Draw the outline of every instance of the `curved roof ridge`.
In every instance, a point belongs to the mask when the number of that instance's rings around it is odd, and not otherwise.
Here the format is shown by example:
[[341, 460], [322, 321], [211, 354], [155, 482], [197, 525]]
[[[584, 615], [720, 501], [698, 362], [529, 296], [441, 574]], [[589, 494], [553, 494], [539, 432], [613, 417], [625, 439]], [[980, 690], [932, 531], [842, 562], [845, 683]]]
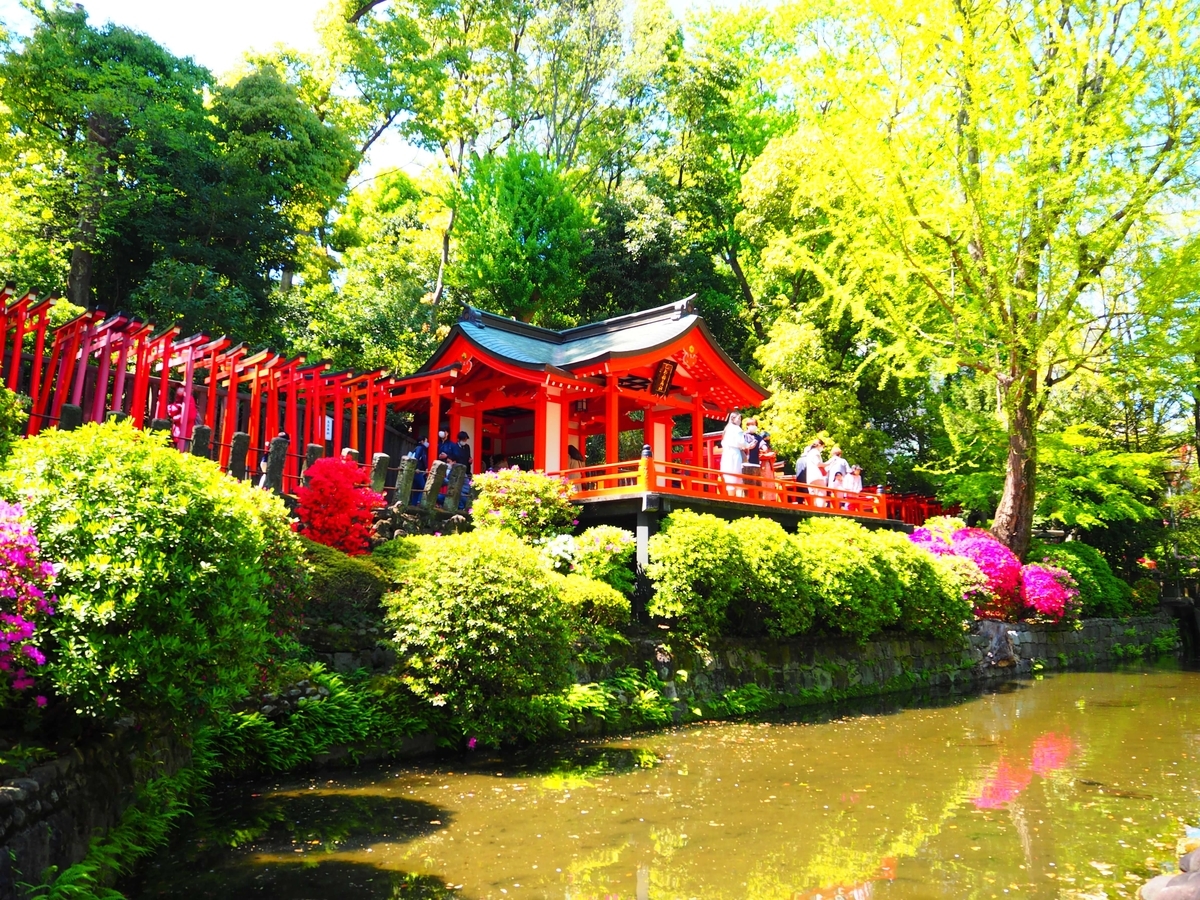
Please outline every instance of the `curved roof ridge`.
[[659, 322], [676, 320], [694, 313], [692, 302], [696, 295], [692, 294], [681, 300], [650, 309], [635, 312], [573, 327], [559, 331], [527, 323], [474, 307], [467, 307], [460, 317], [459, 322], [485, 328], [494, 328], [548, 343], [561, 344], [600, 335], [609, 334]]

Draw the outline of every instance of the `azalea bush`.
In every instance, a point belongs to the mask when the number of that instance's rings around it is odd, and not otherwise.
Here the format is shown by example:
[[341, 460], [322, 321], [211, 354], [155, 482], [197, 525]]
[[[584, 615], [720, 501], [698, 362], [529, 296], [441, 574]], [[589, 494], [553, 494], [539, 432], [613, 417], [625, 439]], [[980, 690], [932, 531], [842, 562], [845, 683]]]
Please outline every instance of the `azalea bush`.
[[527, 540], [547, 538], [569, 530], [576, 524], [576, 509], [571, 501], [573, 488], [567, 480], [558, 476], [548, 476], [540, 472], [526, 472], [513, 468], [477, 475], [474, 481], [477, 496], [471, 510], [476, 528], [507, 531]]
[[628, 595], [633, 592], [635, 581], [633, 566], [633, 558], [636, 548], [636, 541], [633, 532], [614, 526], [602, 525], [587, 529], [574, 539], [573, 567], [577, 574], [606, 583], [622, 594]]
[[604, 582], [578, 574], [561, 576], [558, 585], [559, 596], [570, 619], [583, 636], [596, 636], [608, 633], [608, 630], [629, 624], [631, 607], [629, 598]]
[[1077, 618], [1079, 606], [1078, 601], [1079, 592], [1071, 575], [1065, 569], [1034, 563], [1025, 565], [1020, 571], [1021, 595], [1025, 608], [1036, 617], [1047, 619], [1053, 622]]
[[18, 444], [0, 476], [0, 496], [21, 504], [46, 557], [56, 562], [56, 614], [46, 621], [45, 677], [57, 695], [79, 713], [111, 720], [124, 715], [149, 713], [173, 718], [179, 724], [244, 694], [279, 647], [277, 609], [287, 607], [303, 589], [304, 572], [286, 508], [278, 497], [227, 477], [214, 462], [178, 452], [163, 433], [139, 431], [124, 423], [89, 424], [73, 432], [50, 430]]
[[329, 457], [315, 460], [305, 471], [307, 483], [297, 488], [297, 530], [312, 540], [351, 555], [365, 554], [370, 548], [370, 532], [375, 510], [384, 507], [386, 500], [383, 495], [370, 489], [368, 469], [351, 460], [343, 457]]
[[952, 537], [953, 552], [974, 562], [987, 578], [990, 595], [984, 603], [975, 608], [976, 617], [1015, 621], [1020, 612], [1021, 563], [1014, 553], [987, 531], [967, 528], [956, 532]]
[[[54, 598], [47, 593], [55, 572], [52, 564], [42, 558], [39, 543], [20, 506], [0, 501], [0, 674], [0, 691], [9, 695], [4, 698], [4, 705], [11, 705], [13, 694], [27, 691], [36, 684], [31, 669], [45, 665], [46, 657], [41, 645], [46, 637], [44, 627], [48, 618], [54, 614]], [[45, 705], [46, 698], [39, 694], [34, 700], [39, 707]]]
[[900, 533], [882, 530], [869, 533], [882, 562], [895, 570], [900, 586], [899, 604], [900, 608], [899, 626], [906, 632], [939, 638], [951, 638], [962, 634], [972, 618], [973, 604], [966, 598], [971, 586], [962, 583], [959, 568], [951, 564], [937, 564], [942, 560], [960, 558], [951, 556], [931, 556]]

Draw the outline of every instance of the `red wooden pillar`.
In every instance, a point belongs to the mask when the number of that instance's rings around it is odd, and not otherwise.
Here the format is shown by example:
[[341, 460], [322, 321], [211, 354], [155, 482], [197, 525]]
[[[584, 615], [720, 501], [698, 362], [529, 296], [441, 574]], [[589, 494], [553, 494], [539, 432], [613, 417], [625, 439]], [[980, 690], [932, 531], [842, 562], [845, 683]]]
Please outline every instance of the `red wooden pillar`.
[[704, 420], [702, 399], [698, 393], [694, 399], [692, 415], [692, 459], [691, 464], [696, 467], [704, 467], [705, 463], [703, 455], [704, 431], [703, 424]]
[[[48, 313], [53, 301], [44, 301], [39, 306], [39, 314], [36, 325], [37, 330], [30, 381], [31, 412], [38, 409], [45, 389], [43, 367], [46, 331], [48, 324]], [[27, 435], [36, 434], [40, 428], [41, 420], [35, 415], [30, 415], [27, 427]]]
[[372, 454], [384, 452], [386, 428], [387, 402], [387, 397], [381, 391], [376, 408], [376, 413], [377, 419], [375, 433], [375, 442], [371, 449]]
[[428, 430], [427, 434], [430, 444], [430, 458], [435, 460], [437, 453], [436, 448], [440, 419], [440, 381], [435, 378], [430, 380], [430, 408], [428, 420]]
[[606, 463], [615, 463], [619, 461], [619, 400], [617, 376], [609, 374], [606, 380], [605, 409]]
[[89, 324], [83, 330], [78, 357], [78, 366], [75, 370], [71, 394], [71, 403], [77, 406], [81, 404], [92, 346], [91, 342], [94, 331], [93, 325]]
[[533, 449], [534, 453], [533, 467], [535, 471], [545, 471], [546, 463], [547, 409], [547, 393], [544, 387], [538, 390], [534, 399], [534, 434], [533, 439], [534, 445]]

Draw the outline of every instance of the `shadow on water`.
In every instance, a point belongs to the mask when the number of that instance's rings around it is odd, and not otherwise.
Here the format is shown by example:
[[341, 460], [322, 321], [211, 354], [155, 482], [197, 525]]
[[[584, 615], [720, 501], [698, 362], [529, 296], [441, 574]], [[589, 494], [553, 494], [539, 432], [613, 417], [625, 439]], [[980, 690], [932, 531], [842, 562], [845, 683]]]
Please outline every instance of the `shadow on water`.
[[[300, 788], [260, 796], [245, 786], [232, 786], [215, 794], [173, 843], [172, 850], [122, 887], [136, 896], [214, 898], [248, 897], [345, 898], [348, 889], [358, 898], [438, 898], [461, 895], [439, 879], [379, 868], [373, 864], [332, 857], [333, 853], [359, 852], [378, 842], [407, 843], [427, 836], [452, 823], [453, 813], [434, 804], [398, 797]], [[180, 885], [179, 868], [184, 868], [195, 876]], [[295, 853], [296, 861], [283, 857]]]
[[234, 898], [287, 898], [291, 900], [406, 900], [446, 900], [451, 897], [470, 900], [470, 896], [434, 876], [388, 870], [369, 864], [339, 859], [311, 860], [281, 863], [243, 859], [217, 868], [197, 873], [183, 885], [177, 878], [157, 882], [149, 876], [140, 885], [138, 896], [203, 900], [230, 900]]

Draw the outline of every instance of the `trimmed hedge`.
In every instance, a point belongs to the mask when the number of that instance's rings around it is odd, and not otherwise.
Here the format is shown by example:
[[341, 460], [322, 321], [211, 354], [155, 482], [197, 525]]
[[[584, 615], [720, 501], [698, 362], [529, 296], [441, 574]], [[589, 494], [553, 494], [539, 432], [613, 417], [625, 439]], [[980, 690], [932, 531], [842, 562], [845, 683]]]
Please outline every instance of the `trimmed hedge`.
[[740, 545], [745, 567], [741, 594], [729, 612], [729, 631], [753, 636], [764, 630], [773, 637], [782, 638], [792, 637], [806, 632], [814, 625], [815, 611], [802, 554], [798, 553], [792, 539], [778, 523], [768, 519], [752, 517], [738, 520], [730, 525]]
[[350, 556], [335, 548], [301, 537], [304, 559], [310, 568], [307, 612], [335, 618], [351, 610], [359, 611], [377, 609], [381, 598], [390, 586], [389, 578], [371, 558]]
[[714, 516], [683, 510], [671, 514], [662, 521], [660, 532], [649, 539], [647, 574], [655, 584], [655, 594], [646, 607], [651, 615], [675, 620], [678, 628], [696, 637], [720, 634], [724, 627], [728, 607], [740, 597], [746, 565], [737, 536], [728, 523]]

